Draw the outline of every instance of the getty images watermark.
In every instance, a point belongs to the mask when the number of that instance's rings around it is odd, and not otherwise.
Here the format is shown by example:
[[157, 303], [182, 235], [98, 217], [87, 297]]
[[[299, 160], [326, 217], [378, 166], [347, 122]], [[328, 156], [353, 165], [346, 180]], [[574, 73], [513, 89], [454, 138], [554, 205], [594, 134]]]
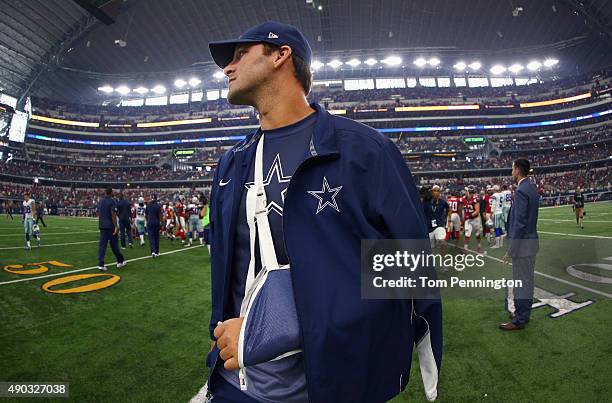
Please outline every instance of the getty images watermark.
[[362, 297], [370, 299], [437, 298], [442, 294], [460, 297], [492, 297], [495, 293], [508, 288], [519, 289], [524, 286], [521, 281], [512, 279], [512, 272], [496, 261], [484, 255], [449, 246], [444, 253], [438, 250], [432, 251], [428, 240], [362, 240], [361, 257]]

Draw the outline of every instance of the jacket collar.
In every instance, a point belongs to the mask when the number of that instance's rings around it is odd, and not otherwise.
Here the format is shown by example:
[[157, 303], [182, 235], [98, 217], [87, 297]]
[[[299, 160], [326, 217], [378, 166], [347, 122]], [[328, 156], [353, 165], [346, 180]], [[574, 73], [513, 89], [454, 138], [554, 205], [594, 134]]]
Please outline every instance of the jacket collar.
[[[337, 141], [333, 119], [331, 114], [326, 111], [317, 103], [313, 103], [309, 105], [314, 109], [317, 116], [313, 136], [310, 143], [310, 154], [313, 156], [322, 156], [338, 154]], [[234, 152], [241, 152], [248, 148], [260, 138], [262, 133], [261, 127], [246, 136], [242, 144], [235, 149]]]

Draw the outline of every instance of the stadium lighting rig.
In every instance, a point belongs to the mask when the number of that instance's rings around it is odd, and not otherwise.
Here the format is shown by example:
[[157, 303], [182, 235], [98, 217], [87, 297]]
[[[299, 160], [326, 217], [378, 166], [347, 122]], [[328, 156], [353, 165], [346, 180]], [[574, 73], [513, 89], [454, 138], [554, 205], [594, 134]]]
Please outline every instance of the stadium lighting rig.
[[549, 67], [549, 68], [554, 66], [558, 64], [559, 60], [551, 58], [549, 58], [545, 60], [543, 64], [545, 67]]
[[466, 69], [467, 65], [465, 62], [461, 61], [459, 61], [453, 66], [455, 70], [460, 71], [464, 71]]
[[396, 56], [389, 56], [380, 62], [388, 66], [392, 67], [400, 65], [402, 63], [402, 59], [400, 57]]
[[528, 70], [532, 71], [536, 71], [542, 67], [542, 63], [541, 63], [538, 61], [530, 61], [526, 66]]
[[520, 73], [524, 68], [524, 66], [518, 63], [516, 63], [508, 67], [508, 72], [509, 71], [515, 74]]
[[507, 68], [505, 66], [501, 65], [493, 65], [495, 66], [491, 67], [490, 72], [495, 75], [499, 75], [502, 74], [507, 71]]
[[114, 88], [108, 85], [106, 85], [104, 86], [98, 87], [98, 90], [105, 93], [109, 93], [113, 92]]
[[482, 66], [482, 64], [480, 62], [477, 61], [470, 63], [468, 66], [470, 70], [474, 71], [478, 71]]
[[200, 83], [201, 85], [201, 81], [199, 78], [195, 77], [191, 77], [188, 81], [189, 86], [193, 88], [193, 87], [197, 87]]
[[166, 88], [162, 85], [157, 85], [152, 88], [151, 87], [151, 92], [155, 93], [156, 94], [163, 94], [166, 92]]
[[220, 80], [224, 78], [225, 77], [225, 73], [224, 75], [223, 71], [218, 71], [214, 73], [213, 76], [216, 80]]
[[414, 60], [413, 64], [420, 68], [424, 68], [427, 63], [427, 61], [423, 58], [418, 58]]
[[334, 69], [336, 69], [343, 65], [343, 62], [340, 61], [336, 59], [333, 60], [326, 64]]
[[325, 64], [317, 60], [316, 60], [311, 63], [311, 68], [314, 72], [315, 71], [323, 67], [324, 65]]
[[126, 95], [130, 93], [131, 91], [132, 90], [128, 87], [124, 85], [121, 85], [113, 90], [121, 95]]

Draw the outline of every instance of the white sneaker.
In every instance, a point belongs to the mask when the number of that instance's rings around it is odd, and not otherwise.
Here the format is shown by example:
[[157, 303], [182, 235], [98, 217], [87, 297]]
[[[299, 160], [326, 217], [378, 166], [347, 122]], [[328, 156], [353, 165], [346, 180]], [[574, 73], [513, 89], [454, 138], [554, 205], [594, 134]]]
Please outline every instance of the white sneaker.
[[126, 266], [128, 264], [126, 263], [128, 262], [124, 261], [121, 263], [117, 263], [117, 268], [121, 268]]
[[107, 268], [104, 266], [98, 266], [98, 270], [103, 271], [107, 271]]
[[157, 257], [155, 253], [151, 253], [151, 257], [154, 258], [156, 258]]

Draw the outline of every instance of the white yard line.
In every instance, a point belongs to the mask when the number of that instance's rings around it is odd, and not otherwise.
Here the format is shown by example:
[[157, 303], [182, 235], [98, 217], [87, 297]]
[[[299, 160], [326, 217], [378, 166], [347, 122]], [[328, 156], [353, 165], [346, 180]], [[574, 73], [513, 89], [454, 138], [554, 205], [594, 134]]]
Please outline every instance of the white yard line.
[[[98, 230], [91, 230], [93, 231], [89, 231], [67, 232], [47, 232], [41, 231], [41, 236], [45, 237], [59, 235], [70, 235], [86, 233], [96, 233], [100, 231]], [[6, 237], [23, 236], [23, 233], [19, 233], [17, 234], [6, 234], [0, 235], [0, 237]]]
[[[40, 245], [40, 248], [45, 247], [63, 246], [72, 245], [84, 244], [97, 243], [100, 241], [98, 240], [94, 240], [96, 241], [88, 241], [76, 242], [68, 243], [48, 244], [44, 244]], [[17, 246], [15, 247], [6, 247], [0, 248], [0, 250], [7, 250], [24, 249], [24, 246]], [[33, 249], [39, 248], [37, 247], [33, 247]]]
[[540, 234], [560, 235], [564, 236], [577, 237], [591, 238], [606, 239], [612, 239], [612, 237], [608, 236], [589, 235], [577, 234], [562, 233], [542, 231], [538, 230], [537, 232]]
[[[546, 221], [565, 222], [575, 222], [575, 218], [574, 220], [567, 219], [563, 219], [543, 218], [538, 218], [538, 221]], [[595, 223], [612, 223], [612, 221], [608, 220], [594, 220], [586, 219], [586, 222]]]
[[[612, 294], [611, 294], [585, 286], [566, 280], [555, 277], [548, 274], [537, 271], [534, 271], [534, 273], [552, 280], [568, 285], [578, 288], [603, 296], [607, 298], [612, 298]], [[490, 259], [503, 263], [503, 260], [493, 256], [489, 256], [488, 254], [480, 254], [483, 256]], [[467, 251], [471, 252], [478, 255], [478, 252], [467, 248]], [[459, 249], [464, 250], [464, 249], [455, 245], [450, 244], [450, 245]]]
[[[568, 208], [567, 207], [571, 208], [571, 204], [567, 204], [563, 205], [555, 206], [541, 207], [539, 208], [540, 210], [547, 209]], [[608, 200], [604, 200], [606, 201], [588, 202], [587, 201], [586, 205], [596, 204], [603, 203], [611, 203], [612, 205], [612, 201]]]
[[[0, 286], [10, 284], [21, 282], [32, 281], [51, 277], [60, 276], [68, 274], [73, 273], [97, 269], [99, 266], [94, 266], [86, 268], [79, 269], [46, 275], [26, 278], [1, 282], [0, 281]], [[195, 246], [178, 249], [168, 252], [160, 253], [160, 255], [166, 255], [189, 250], [202, 247], [205, 245], [195, 245]], [[152, 256], [149, 255], [141, 257], [125, 260], [127, 262], [131, 262], [146, 259], [152, 258]], [[114, 266], [118, 263], [114, 263], [106, 264], [106, 267]]]

